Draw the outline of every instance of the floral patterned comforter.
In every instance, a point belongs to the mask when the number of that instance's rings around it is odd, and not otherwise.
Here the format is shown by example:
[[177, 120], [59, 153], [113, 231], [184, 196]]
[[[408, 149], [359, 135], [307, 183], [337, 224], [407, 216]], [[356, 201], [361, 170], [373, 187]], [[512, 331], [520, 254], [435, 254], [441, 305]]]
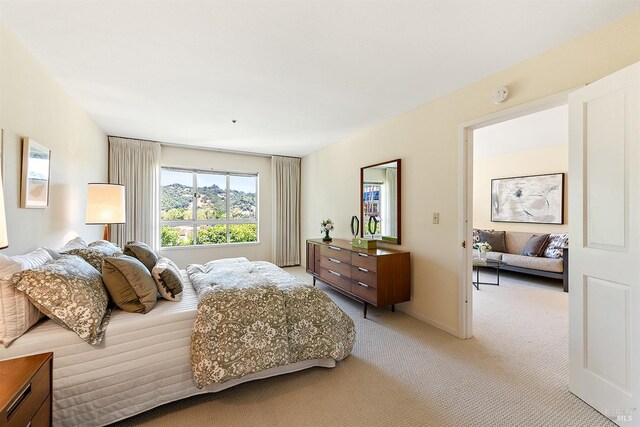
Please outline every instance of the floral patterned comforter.
[[191, 340], [191, 360], [193, 376], [199, 389], [213, 383], [220, 383], [255, 372], [304, 360], [320, 358], [332, 358], [338, 361], [350, 355], [355, 339], [354, 321], [321, 291], [297, 280], [287, 272], [268, 262], [250, 262], [245, 257], [225, 260], [213, 261], [203, 265], [191, 265], [187, 267], [188, 275], [199, 296], [198, 311]]

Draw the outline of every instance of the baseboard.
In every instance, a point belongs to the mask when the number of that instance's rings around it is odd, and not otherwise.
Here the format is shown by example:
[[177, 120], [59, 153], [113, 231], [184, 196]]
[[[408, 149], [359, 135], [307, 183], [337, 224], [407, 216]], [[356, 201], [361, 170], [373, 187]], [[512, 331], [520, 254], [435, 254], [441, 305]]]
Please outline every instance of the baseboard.
[[444, 331], [458, 338], [460, 338], [458, 330], [421, 314], [415, 312], [404, 307], [396, 306], [396, 310], [404, 313], [421, 321]]

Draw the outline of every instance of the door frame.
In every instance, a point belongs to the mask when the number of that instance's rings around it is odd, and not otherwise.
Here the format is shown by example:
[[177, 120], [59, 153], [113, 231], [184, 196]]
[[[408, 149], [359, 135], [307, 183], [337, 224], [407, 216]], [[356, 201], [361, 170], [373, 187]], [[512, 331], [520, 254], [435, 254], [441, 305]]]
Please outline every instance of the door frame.
[[[568, 94], [583, 86], [580, 86], [502, 110], [462, 123], [458, 127], [458, 201], [458, 261], [459, 266], [458, 297], [458, 338], [467, 339], [473, 337], [473, 307], [472, 274], [472, 240], [473, 218], [473, 131], [477, 129], [538, 112], [568, 103]], [[465, 241], [467, 247], [462, 247]]]

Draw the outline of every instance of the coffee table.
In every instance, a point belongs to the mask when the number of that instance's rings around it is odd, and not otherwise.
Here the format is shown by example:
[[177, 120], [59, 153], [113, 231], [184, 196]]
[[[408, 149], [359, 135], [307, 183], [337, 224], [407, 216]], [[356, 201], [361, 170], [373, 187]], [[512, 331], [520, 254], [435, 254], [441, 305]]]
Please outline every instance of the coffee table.
[[[499, 286], [500, 276], [500, 268], [507, 264], [501, 260], [489, 259], [482, 260], [478, 258], [473, 258], [473, 267], [476, 273], [476, 281], [472, 282], [475, 287], [479, 290], [479, 284], [494, 285]], [[496, 271], [496, 282], [479, 282], [479, 272], [480, 268], [494, 268]]]

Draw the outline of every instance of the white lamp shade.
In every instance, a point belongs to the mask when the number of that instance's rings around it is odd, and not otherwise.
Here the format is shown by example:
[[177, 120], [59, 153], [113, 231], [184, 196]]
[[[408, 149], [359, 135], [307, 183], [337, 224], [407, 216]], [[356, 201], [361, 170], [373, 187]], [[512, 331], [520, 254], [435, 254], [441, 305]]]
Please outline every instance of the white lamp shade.
[[86, 214], [86, 224], [118, 224], [125, 223], [125, 186], [117, 184], [91, 183], [88, 186]]
[[0, 249], [4, 249], [4, 248], [8, 247], [8, 239], [7, 232], [6, 217], [4, 199], [3, 186], [1, 174], [0, 170]]

